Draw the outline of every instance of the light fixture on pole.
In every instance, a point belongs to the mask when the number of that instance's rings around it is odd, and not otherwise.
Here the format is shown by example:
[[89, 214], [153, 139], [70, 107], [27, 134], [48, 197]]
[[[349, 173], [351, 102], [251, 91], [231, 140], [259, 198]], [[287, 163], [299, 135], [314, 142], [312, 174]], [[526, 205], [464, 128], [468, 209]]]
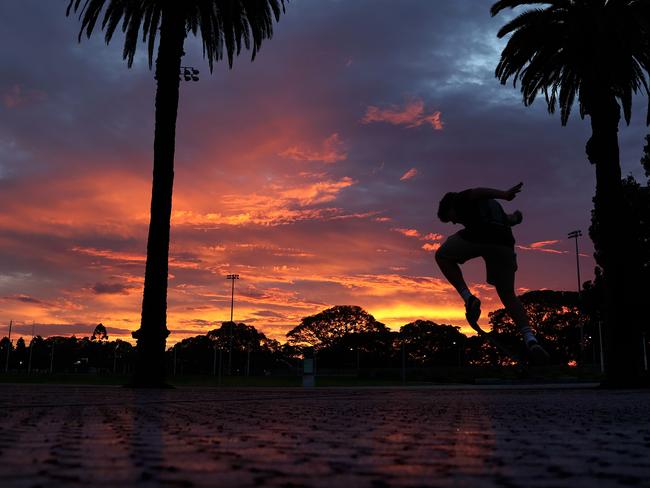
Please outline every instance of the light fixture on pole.
[[[575, 241], [576, 258], [577, 274], [577, 283], [578, 301], [580, 301], [581, 291], [580, 264], [579, 259], [578, 238], [582, 236], [581, 230], [576, 230], [571, 232], [567, 234], [568, 239], [574, 239]], [[580, 323], [580, 357], [582, 361], [584, 358], [584, 330], [582, 320]]]
[[187, 66], [181, 66], [181, 73], [180, 73], [183, 77], [185, 81], [193, 81], [195, 82], [199, 81], [199, 70], [193, 67]]
[[232, 371], [231, 369], [232, 363], [232, 354], [233, 332], [233, 326], [234, 298], [234, 288], [235, 280], [239, 280], [239, 274], [228, 274], [226, 278], [232, 281], [231, 294], [231, 310], [230, 319], [229, 326], [230, 324], [229, 337], [229, 344], [228, 363], [227, 374], [230, 375]]

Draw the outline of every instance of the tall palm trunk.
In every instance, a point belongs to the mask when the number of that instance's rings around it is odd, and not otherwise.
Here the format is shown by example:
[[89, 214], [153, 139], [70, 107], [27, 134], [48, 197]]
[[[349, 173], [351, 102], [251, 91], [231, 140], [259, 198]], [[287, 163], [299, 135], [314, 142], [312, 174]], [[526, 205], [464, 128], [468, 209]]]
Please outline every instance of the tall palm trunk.
[[631, 242], [628, 225], [629, 215], [626, 209], [622, 186], [618, 137], [618, 128], [620, 117], [620, 109], [613, 95], [600, 93], [595, 99], [599, 101], [592, 108], [590, 115], [593, 135], [587, 144], [587, 154], [590, 161], [596, 168], [596, 192], [594, 200], [594, 211], [600, 237], [596, 251], [596, 260], [603, 270], [605, 293], [605, 347], [606, 377], [603, 385], [612, 387], [632, 385], [639, 381], [641, 340], [639, 325], [635, 319], [638, 315], [634, 310], [641, 305], [635, 302], [633, 289], [638, 285], [635, 280], [635, 273], [626, 257], [631, 250]]
[[148, 235], [146, 265], [140, 329], [132, 333], [137, 340], [137, 358], [134, 382], [136, 386], [163, 386], [165, 379], [165, 340], [169, 333], [166, 324], [167, 291], [168, 279], [168, 262], [174, 169], [175, 137], [179, 95], [179, 75], [184, 42], [186, 35], [184, 22], [179, 22], [179, 16], [184, 15], [177, 5], [167, 7], [163, 12], [161, 26], [160, 41], [156, 63], [156, 79], [154, 160], [150, 223]]

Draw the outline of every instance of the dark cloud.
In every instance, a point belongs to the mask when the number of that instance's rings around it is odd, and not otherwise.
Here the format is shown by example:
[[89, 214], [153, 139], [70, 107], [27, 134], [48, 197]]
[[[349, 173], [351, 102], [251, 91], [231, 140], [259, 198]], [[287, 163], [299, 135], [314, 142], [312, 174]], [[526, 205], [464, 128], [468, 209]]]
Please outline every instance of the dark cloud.
[[269, 310], [262, 310], [254, 313], [254, 315], [261, 317], [270, 317], [279, 318], [284, 317], [284, 315], [280, 313]]
[[128, 294], [133, 287], [133, 286], [123, 284], [119, 283], [100, 283], [102, 282], [94, 284], [91, 288], [95, 294]]
[[14, 295], [12, 296], [8, 296], [0, 297], [4, 300], [11, 300], [25, 303], [34, 304], [38, 304], [40, 305], [44, 303], [42, 301], [27, 295]]

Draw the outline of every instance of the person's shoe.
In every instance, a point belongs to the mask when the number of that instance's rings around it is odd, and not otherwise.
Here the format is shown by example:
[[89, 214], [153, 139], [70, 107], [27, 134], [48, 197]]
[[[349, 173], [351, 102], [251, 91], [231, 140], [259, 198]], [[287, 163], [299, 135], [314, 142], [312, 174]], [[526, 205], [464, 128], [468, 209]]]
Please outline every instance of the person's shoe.
[[476, 325], [481, 314], [481, 304], [480, 300], [476, 297], [472, 295], [468, 299], [465, 304], [466, 314], [466, 318], [471, 327], [476, 330], [475, 323]]
[[548, 353], [544, 349], [536, 340], [530, 340], [526, 345], [531, 358], [533, 363], [539, 365], [544, 364], [548, 361], [549, 357]]

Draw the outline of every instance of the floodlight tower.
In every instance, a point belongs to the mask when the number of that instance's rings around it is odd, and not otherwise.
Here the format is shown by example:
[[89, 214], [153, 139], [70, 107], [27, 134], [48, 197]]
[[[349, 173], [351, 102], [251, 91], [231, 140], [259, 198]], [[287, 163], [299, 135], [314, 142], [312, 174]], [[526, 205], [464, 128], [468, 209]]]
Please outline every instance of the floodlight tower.
[[231, 310], [230, 319], [229, 342], [228, 365], [228, 375], [231, 375], [232, 355], [233, 329], [234, 296], [234, 290], [235, 280], [239, 280], [239, 274], [228, 274], [226, 278], [232, 281], [231, 294]]
[[[576, 262], [577, 270], [577, 285], [578, 299], [580, 302], [581, 290], [580, 265], [579, 258], [578, 238], [582, 236], [581, 230], [576, 230], [568, 233], [567, 238], [575, 240]], [[580, 345], [581, 361], [584, 357], [584, 335], [583, 324], [581, 320], [580, 325]]]

